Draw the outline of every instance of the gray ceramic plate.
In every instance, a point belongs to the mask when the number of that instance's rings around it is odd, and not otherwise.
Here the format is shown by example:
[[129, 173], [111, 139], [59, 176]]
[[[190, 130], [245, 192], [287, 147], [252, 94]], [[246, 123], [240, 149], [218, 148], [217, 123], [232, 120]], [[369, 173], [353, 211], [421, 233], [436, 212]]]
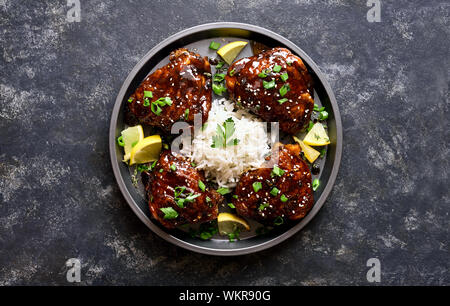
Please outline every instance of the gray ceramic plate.
[[[283, 241], [301, 230], [318, 212], [323, 205], [332, 188], [336, 178], [341, 158], [342, 148], [342, 126], [338, 107], [332, 90], [317, 66], [304, 51], [290, 41], [275, 33], [260, 27], [239, 23], [224, 22], [200, 25], [180, 32], [168, 38], [149, 51], [137, 64], [130, 73], [123, 84], [117, 97], [112, 114], [109, 137], [110, 156], [115, 177], [125, 199], [136, 214], [151, 230], [164, 239], [181, 247], [197, 252], [214, 255], [238, 255], [251, 253], [266, 249]], [[208, 48], [212, 40], [225, 44], [230, 41], [241, 40], [258, 42], [271, 47], [279, 46], [288, 48], [295, 54], [302, 58], [314, 80], [314, 103], [325, 106], [329, 114], [327, 122], [329, 135], [331, 143], [327, 148], [326, 156], [320, 162], [321, 173], [313, 178], [319, 178], [321, 183], [319, 188], [314, 192], [315, 205], [305, 218], [296, 223], [279, 227], [263, 235], [256, 235], [254, 231], [241, 235], [241, 240], [234, 242], [229, 242], [227, 237], [214, 236], [211, 240], [202, 240], [198, 238], [193, 238], [187, 233], [181, 230], [169, 231], [152, 219], [141, 183], [136, 186], [132, 184], [132, 176], [133, 172], [125, 163], [121, 162], [123, 154], [122, 149], [117, 144], [116, 140], [125, 126], [124, 120], [123, 107], [129, 97], [147, 75], [168, 62], [168, 56], [172, 50], [182, 47], [194, 50], [204, 56], [217, 57], [216, 53]], [[249, 44], [241, 53], [238, 58], [253, 55]]]

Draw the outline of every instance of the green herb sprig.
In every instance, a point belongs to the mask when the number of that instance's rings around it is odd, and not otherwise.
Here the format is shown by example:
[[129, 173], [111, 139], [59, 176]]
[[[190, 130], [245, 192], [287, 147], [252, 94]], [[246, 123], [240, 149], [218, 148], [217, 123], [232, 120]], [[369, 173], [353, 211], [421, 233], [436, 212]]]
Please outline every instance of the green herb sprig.
[[225, 148], [228, 146], [234, 146], [238, 144], [239, 143], [239, 139], [235, 138], [231, 139], [235, 131], [235, 125], [233, 120], [230, 116], [222, 125], [217, 124], [216, 133], [217, 133], [212, 139], [212, 143], [211, 147], [214, 148]]

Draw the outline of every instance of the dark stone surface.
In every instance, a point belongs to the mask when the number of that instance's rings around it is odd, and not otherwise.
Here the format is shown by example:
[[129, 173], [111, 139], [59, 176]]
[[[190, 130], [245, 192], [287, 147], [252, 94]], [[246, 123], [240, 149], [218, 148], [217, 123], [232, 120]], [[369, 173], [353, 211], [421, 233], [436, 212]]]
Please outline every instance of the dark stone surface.
[[[81, 23], [66, 22], [67, 1], [24, 1], [0, 0], [0, 106], [0, 284], [66, 284], [66, 259], [74, 257], [82, 260], [82, 284], [174, 284], [331, 285], [366, 284], [366, 261], [372, 257], [380, 258], [382, 270], [381, 284], [449, 284], [449, 90], [449, 1], [381, 1], [381, 23], [368, 23], [366, 1], [339, 0], [257, 1], [196, 1], [194, 5], [187, 5], [187, 1], [81, 1]], [[213, 21], [237, 21], [263, 26], [288, 38], [305, 50], [328, 77], [341, 109], [344, 128], [344, 154], [336, 185], [324, 208], [303, 231], [279, 246], [254, 255], [230, 258], [220, 258], [196, 254], [171, 245], [150, 232], [125, 203], [114, 180], [109, 160], [108, 145], [109, 120], [116, 94], [129, 71], [148, 50], [166, 37], [188, 27]]]

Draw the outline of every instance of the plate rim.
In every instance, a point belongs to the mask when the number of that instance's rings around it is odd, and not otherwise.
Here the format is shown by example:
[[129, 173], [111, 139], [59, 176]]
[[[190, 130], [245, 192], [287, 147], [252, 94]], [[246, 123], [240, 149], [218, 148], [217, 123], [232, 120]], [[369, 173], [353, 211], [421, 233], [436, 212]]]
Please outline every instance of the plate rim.
[[[310, 222], [321, 209], [331, 192], [336, 180], [342, 156], [343, 136], [343, 131], [341, 118], [337, 102], [331, 87], [323, 74], [315, 62], [298, 46], [286, 38], [268, 29], [250, 24], [234, 22], [213, 22], [199, 25], [182, 30], [170, 36], [159, 43], [150, 50], [140, 59], [129, 73], [122, 85], [115, 100], [110, 122], [109, 137], [109, 147], [111, 163], [116, 181], [123, 196], [128, 204], [141, 221], [155, 233], [164, 240], [191, 251], [208, 255], [231, 256], [243, 255], [258, 252], [274, 246], [286, 240], [298, 232]], [[161, 49], [167, 46], [186, 35], [208, 30], [220, 29], [221, 28], [228, 28], [241, 29], [268, 36], [283, 43], [289, 49], [295, 51], [307, 64], [314, 72], [322, 84], [330, 100], [336, 124], [336, 147], [335, 158], [327, 184], [313, 208], [300, 222], [281, 234], [265, 242], [252, 246], [248, 246], [237, 249], [219, 249], [206, 247], [193, 244], [178, 238], [166, 232], [152, 222], [139, 207], [132, 197], [126, 186], [120, 171], [116, 153], [116, 128], [123, 98], [137, 72], [141, 69], [143, 65]]]

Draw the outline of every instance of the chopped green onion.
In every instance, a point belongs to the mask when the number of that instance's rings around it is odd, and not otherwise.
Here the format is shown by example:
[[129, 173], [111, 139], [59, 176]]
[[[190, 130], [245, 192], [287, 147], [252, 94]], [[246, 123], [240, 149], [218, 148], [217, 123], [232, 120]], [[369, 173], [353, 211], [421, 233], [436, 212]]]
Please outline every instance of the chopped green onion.
[[275, 80], [270, 80], [272, 81], [263, 81], [263, 87], [266, 89], [270, 89], [275, 87]]
[[229, 76], [233, 76], [235, 72], [235, 69], [233, 69], [229, 72]]
[[287, 202], [288, 200], [288, 198], [283, 194], [280, 198], [281, 201], [283, 202]]
[[260, 74], [259, 72], [258, 77], [263, 78], [267, 77], [267, 76], [270, 71], [269, 69], [264, 69]]
[[180, 208], [184, 208], [184, 204], [187, 203], [193, 202], [195, 199], [196, 198], [200, 196], [200, 194], [193, 195], [195, 194], [191, 193], [185, 198], [176, 198], [175, 200], [177, 204]]
[[191, 166], [194, 167], [196, 167], [196, 164], [193, 162], [191, 162]]
[[222, 195], [224, 195], [230, 193], [231, 191], [230, 189], [223, 187], [222, 187], [218, 189], [217, 192]]
[[152, 171], [155, 167], [157, 163], [157, 160], [156, 160], [152, 163], [151, 168]]
[[145, 91], [144, 89], [144, 98], [148, 98], [146, 97], [150, 98], [153, 98], [153, 94], [152, 91]]
[[204, 183], [200, 180], [199, 179], [198, 184], [199, 188], [203, 191], [205, 191], [206, 187]]
[[307, 132], [309, 132], [312, 128], [314, 126], [314, 122], [312, 120], [311, 122], [310, 120], [309, 125], [307, 129]]
[[282, 67], [282, 66], [276, 64], [275, 66], [274, 64], [273, 71], [276, 72], [280, 72]]
[[186, 187], [184, 186], [177, 186], [176, 188], [175, 186], [174, 193], [174, 197], [177, 198], [186, 190]]
[[320, 151], [320, 155], [321, 159], [325, 154], [326, 152], [326, 148], [324, 148]]
[[287, 82], [286, 81], [288, 78], [288, 73], [287, 72], [283, 73], [280, 77], [281, 78], [283, 82]]
[[144, 98], [144, 101], [143, 106], [147, 107], [150, 106], [150, 102], [148, 98]]
[[170, 168], [172, 171], [176, 171], [176, 169], [177, 169], [175, 164], [172, 164], [170, 167]]
[[132, 143], [132, 147], [134, 147], [138, 142], [138, 140], [136, 140], [136, 141]]
[[152, 102], [151, 105], [151, 111], [157, 115], [158, 117], [161, 114], [162, 110], [156, 102]]
[[314, 104], [313, 112], [314, 111], [319, 111], [319, 106], [316, 104]]
[[260, 182], [254, 182], [252, 185], [255, 192], [257, 192], [262, 189], [262, 183]]
[[225, 63], [224, 61], [220, 61], [216, 66], [216, 69], [221, 69]]
[[283, 97], [290, 89], [290, 88], [289, 84], [284, 84], [279, 90], [280, 95]]
[[272, 171], [273, 176], [274, 175], [281, 176], [286, 172], [280, 168], [279, 167], [275, 165]]
[[320, 184], [320, 180], [316, 178], [316, 180], [315, 178], [312, 184], [312, 187], [313, 191], [316, 191], [318, 188]]
[[133, 101], [133, 98], [129, 98], [128, 101], [130, 103], [134, 102]]
[[239, 235], [239, 230], [234, 231], [236, 232], [230, 233], [228, 234], [229, 240], [230, 242], [234, 242], [236, 239], [239, 240], [240, 240]]
[[228, 203], [228, 206], [233, 209], [235, 209], [235, 205], [231, 203]]
[[268, 204], [270, 203], [262, 203], [258, 208], [258, 210], [262, 211], [263, 210], [270, 205]]
[[168, 148], [169, 150], [169, 148], [168, 144], [164, 143], [163, 144], [163, 148], [167, 150]]
[[287, 63], [287, 65], [291, 66], [292, 64], [293, 63], [289, 61], [285, 62]]
[[125, 145], [123, 140], [123, 136], [119, 136], [117, 139], [118, 145], [122, 147], [126, 146]]
[[186, 109], [185, 112], [184, 116], [185, 120], [188, 120], [189, 114], [189, 109]]
[[177, 198], [179, 199], [175, 199], [177, 206], [181, 207], [179, 208], [184, 208], [185, 199], [183, 198]]
[[236, 195], [231, 196], [235, 199], [238, 199], [238, 196]]
[[226, 88], [222, 85], [224, 84], [219, 84], [213, 83], [212, 88], [215, 94], [219, 95], [221, 96], [226, 90]]
[[161, 168], [159, 171], [159, 173], [163, 173], [164, 169]]
[[160, 98], [153, 102], [151, 102], [161, 106], [169, 105], [173, 105], [171, 104], [173, 103], [171, 98], [169, 97], [162, 97]]
[[278, 101], [281, 105], [282, 104], [288, 101], [288, 99], [286, 98], [281, 98], [283, 99], [279, 99]]
[[191, 194], [188, 195], [185, 199], [186, 202], [193, 202], [194, 200], [195, 199], [201, 195], [199, 194], [195, 194], [195, 195], [191, 193]]
[[320, 111], [319, 116], [319, 120], [326, 120], [328, 117], [328, 111], [327, 113], [324, 109], [323, 111]]
[[213, 235], [213, 234], [207, 231], [202, 232], [200, 233], [200, 237], [202, 240], [206, 240], [210, 239]]
[[273, 187], [271, 191], [270, 192], [271, 195], [273, 196], [277, 196], [280, 191], [277, 187]]
[[284, 219], [280, 216], [278, 216], [274, 221], [274, 225], [278, 226], [283, 224], [284, 223]]
[[208, 196], [206, 196], [206, 202], [208, 202], [208, 203], [212, 201], [210, 197]]
[[166, 207], [164, 208], [160, 208], [160, 209], [164, 214], [164, 219], [174, 219], [178, 217], [178, 213], [171, 207]]
[[222, 44], [212, 41], [209, 46], [210, 49], [214, 50], [218, 50], [221, 45]]
[[224, 80], [225, 76], [225, 74], [221, 73], [216, 73], [213, 78], [213, 81], [216, 82], [222, 82]]

